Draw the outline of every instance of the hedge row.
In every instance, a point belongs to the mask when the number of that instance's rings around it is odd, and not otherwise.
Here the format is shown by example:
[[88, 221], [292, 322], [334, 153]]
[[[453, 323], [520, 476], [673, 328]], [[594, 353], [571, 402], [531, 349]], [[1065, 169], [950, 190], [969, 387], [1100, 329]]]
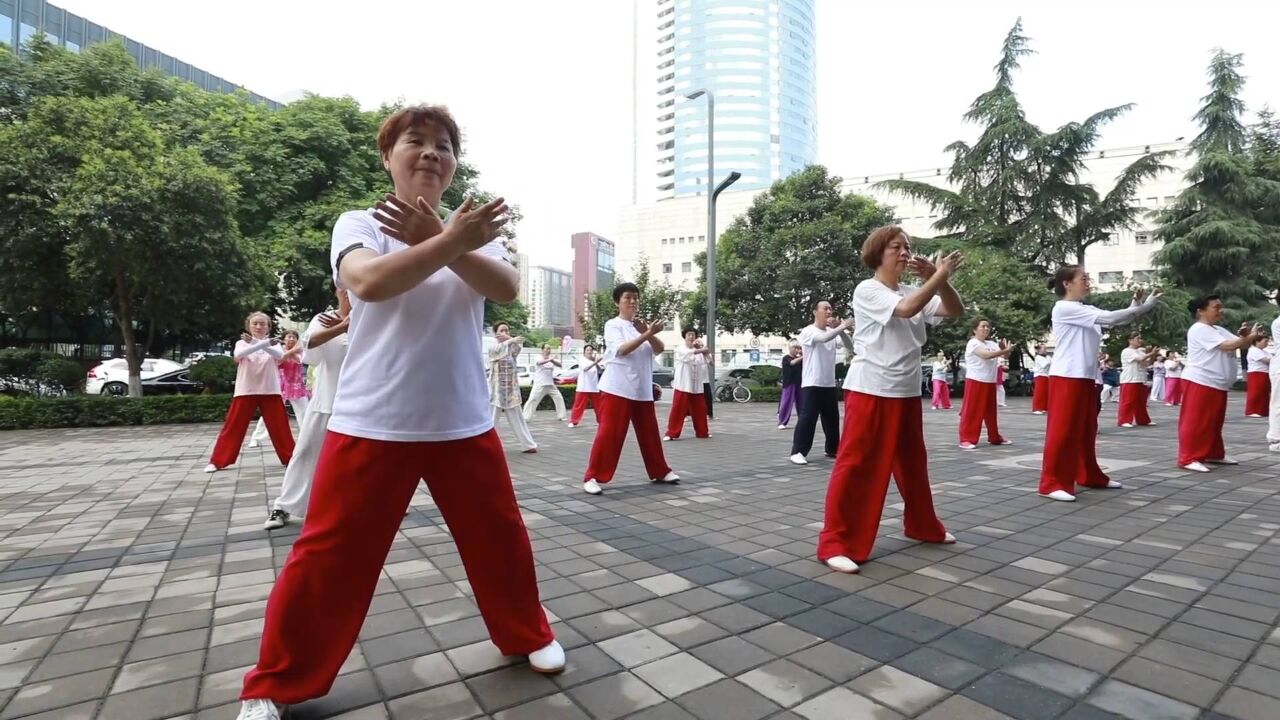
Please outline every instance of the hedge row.
[[0, 398], [0, 430], [42, 428], [92, 427], [210, 422], [222, 422], [231, 401], [232, 395], [168, 395], [137, 398], [80, 395], [54, 398]]

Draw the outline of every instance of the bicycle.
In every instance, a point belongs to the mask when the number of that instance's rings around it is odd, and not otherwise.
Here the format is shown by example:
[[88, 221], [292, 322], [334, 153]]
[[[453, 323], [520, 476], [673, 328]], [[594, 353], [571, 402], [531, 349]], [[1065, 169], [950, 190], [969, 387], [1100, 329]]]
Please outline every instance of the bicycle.
[[730, 377], [719, 385], [716, 390], [716, 397], [718, 401], [725, 402], [731, 401], [739, 403], [748, 403], [751, 399], [751, 390], [744, 384], [740, 378], [734, 377]]

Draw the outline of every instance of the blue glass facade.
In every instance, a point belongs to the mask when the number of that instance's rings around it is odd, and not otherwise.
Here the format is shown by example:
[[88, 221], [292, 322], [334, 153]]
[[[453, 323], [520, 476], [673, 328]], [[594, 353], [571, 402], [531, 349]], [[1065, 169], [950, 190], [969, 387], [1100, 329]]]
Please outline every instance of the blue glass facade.
[[[89, 44], [115, 39], [124, 43], [128, 51], [142, 68], [155, 68], [165, 74], [183, 79], [211, 92], [233, 93], [243, 88], [211, 73], [188, 64], [42, 0], [0, 0], [0, 42], [15, 48], [19, 47], [38, 32], [43, 31], [49, 41], [76, 53]], [[278, 109], [281, 104], [249, 91], [250, 98]]]
[[[743, 174], [734, 189], [761, 189], [816, 160], [816, 72], [814, 0], [674, 0], [670, 15], [661, 16], [659, 34], [659, 57], [673, 60], [667, 68], [659, 67], [659, 191], [679, 196], [705, 192], [707, 180], [707, 139], [706, 102], [682, 99], [693, 89], [708, 88], [715, 94], [715, 165], [718, 178], [734, 170]], [[664, 107], [666, 97], [674, 101]]]

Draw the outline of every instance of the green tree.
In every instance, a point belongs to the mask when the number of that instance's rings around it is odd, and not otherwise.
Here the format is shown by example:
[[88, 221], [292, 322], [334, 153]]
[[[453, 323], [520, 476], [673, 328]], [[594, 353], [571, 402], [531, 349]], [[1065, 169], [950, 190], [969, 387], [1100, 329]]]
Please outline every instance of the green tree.
[[[872, 229], [892, 222], [892, 211], [868, 198], [840, 192], [841, 178], [831, 176], [823, 166], [814, 164], [780, 181], [756, 198], [751, 207], [724, 232], [717, 243], [717, 321], [721, 330], [732, 332], [749, 331], [757, 335], [791, 335], [810, 321], [814, 303], [826, 299], [840, 309], [847, 308], [857, 283], [870, 275], [860, 262], [861, 245]], [[705, 305], [705, 252], [694, 257], [702, 271], [703, 281], [687, 303], [692, 322], [701, 329]]]
[[504, 305], [485, 299], [485, 323], [487, 327], [491, 327], [495, 324], [501, 322], [507, 323], [513, 335], [525, 335], [528, 331], [528, 325], [529, 315], [527, 307], [517, 299], [508, 304]]
[[[648, 259], [642, 256], [633, 268], [631, 278], [618, 277], [616, 283], [633, 282], [640, 291], [640, 303], [637, 313], [638, 318], [647, 321], [662, 320], [666, 325], [666, 329], [673, 329], [672, 322], [680, 316], [685, 307], [686, 294], [673, 286], [665, 277], [660, 281], [653, 280]], [[612, 289], [596, 291], [589, 296], [585, 313], [580, 317], [585, 341], [599, 345], [603, 342], [603, 329], [606, 322], [617, 316], [617, 308], [612, 298]]]
[[996, 84], [973, 101], [964, 118], [982, 129], [973, 144], [958, 140], [946, 148], [954, 157], [947, 179], [953, 189], [902, 179], [883, 181], [877, 186], [929, 204], [941, 217], [933, 224], [943, 237], [963, 237], [966, 241], [1011, 252], [1021, 261], [1046, 272], [1067, 261], [1082, 262], [1087, 249], [1119, 228], [1132, 227], [1144, 209], [1136, 204], [1135, 193], [1141, 183], [1168, 169], [1163, 162], [1167, 153], [1148, 153], [1124, 168], [1110, 192], [1101, 195], [1091, 184], [1080, 182], [1087, 155], [1097, 146], [1104, 126], [1133, 108], [1128, 104], [1097, 111], [1082, 122], [1070, 122], [1047, 134], [1027, 119], [1012, 82], [1022, 58], [1032, 53], [1020, 19], [1006, 36], [995, 69]]
[[1258, 174], [1247, 151], [1248, 135], [1241, 119], [1245, 107], [1240, 97], [1245, 80], [1241, 72], [1242, 56], [1216, 50], [1208, 67], [1209, 91], [1195, 117], [1202, 129], [1189, 148], [1196, 161], [1185, 177], [1190, 185], [1158, 217], [1157, 237], [1165, 243], [1154, 258], [1165, 279], [1198, 295], [1218, 292], [1230, 306], [1238, 309], [1262, 304], [1277, 289], [1276, 262], [1280, 255], [1280, 227], [1266, 222], [1280, 205], [1280, 181]]

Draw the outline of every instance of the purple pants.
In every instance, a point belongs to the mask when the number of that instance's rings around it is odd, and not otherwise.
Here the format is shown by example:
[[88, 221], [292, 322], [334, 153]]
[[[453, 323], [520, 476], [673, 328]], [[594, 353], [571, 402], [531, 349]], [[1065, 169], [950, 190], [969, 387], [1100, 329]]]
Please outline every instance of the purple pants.
[[799, 413], [800, 407], [800, 398], [801, 394], [799, 385], [783, 386], [780, 400], [778, 414], [779, 424], [784, 426], [789, 424], [793, 408]]

